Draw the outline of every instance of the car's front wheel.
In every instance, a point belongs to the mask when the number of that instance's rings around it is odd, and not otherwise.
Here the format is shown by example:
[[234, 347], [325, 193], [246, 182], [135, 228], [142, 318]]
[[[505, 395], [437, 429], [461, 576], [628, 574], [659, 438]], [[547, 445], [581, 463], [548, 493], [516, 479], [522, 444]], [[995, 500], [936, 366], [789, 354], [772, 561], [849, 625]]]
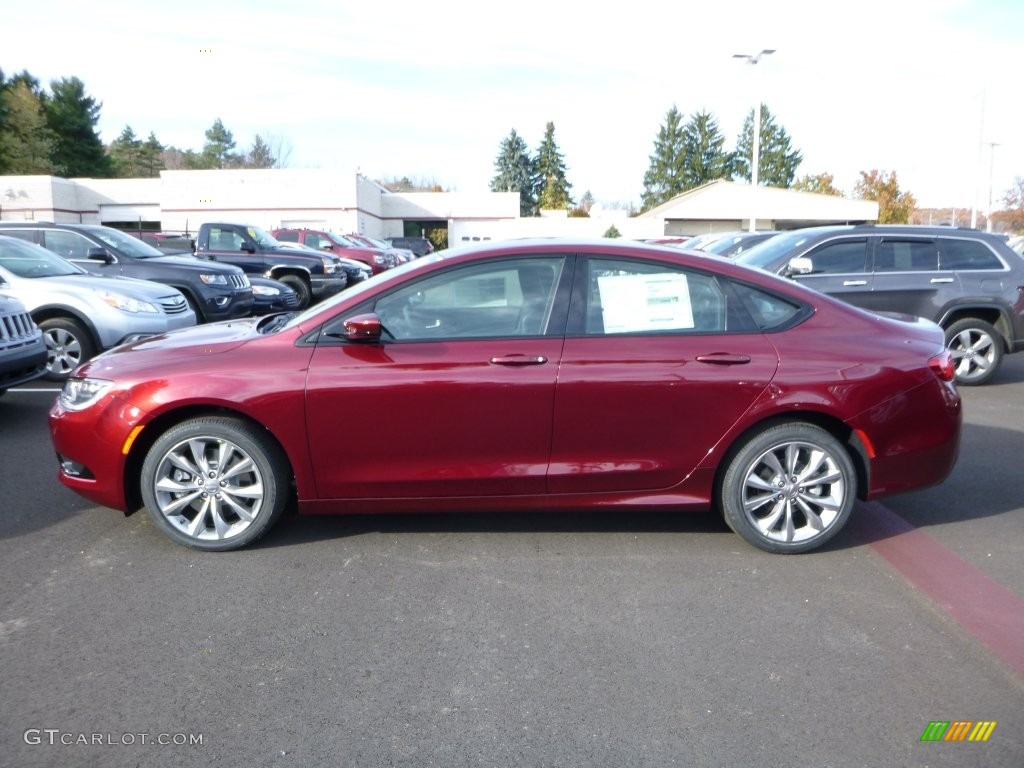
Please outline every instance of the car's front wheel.
[[976, 318], [964, 318], [950, 325], [945, 331], [946, 345], [953, 358], [957, 385], [969, 386], [985, 384], [995, 375], [1001, 364], [1003, 356], [1002, 338], [994, 327], [986, 322]]
[[38, 324], [43, 333], [48, 353], [45, 377], [52, 381], [64, 381], [77, 366], [95, 355], [95, 346], [87, 329], [78, 320], [62, 317], [46, 319]]
[[296, 275], [284, 275], [277, 279], [282, 283], [290, 287], [296, 292], [299, 304], [299, 308], [303, 309], [310, 305], [311, 297], [311, 289], [309, 283], [302, 278]]
[[288, 502], [290, 477], [287, 458], [274, 440], [258, 427], [231, 417], [199, 417], [181, 423], [161, 435], [147, 453], [141, 472], [143, 500], [157, 526], [173, 540], [183, 545], [209, 551], [223, 551], [239, 548], [251, 543], [267, 532], [281, 515]]
[[848, 452], [838, 440], [822, 428], [807, 423], [793, 422], [768, 427], [747, 439], [731, 457], [718, 488], [722, 512], [729, 527], [754, 546], [772, 553], [800, 553], [819, 547], [839, 532], [850, 516], [856, 497], [857, 475]]

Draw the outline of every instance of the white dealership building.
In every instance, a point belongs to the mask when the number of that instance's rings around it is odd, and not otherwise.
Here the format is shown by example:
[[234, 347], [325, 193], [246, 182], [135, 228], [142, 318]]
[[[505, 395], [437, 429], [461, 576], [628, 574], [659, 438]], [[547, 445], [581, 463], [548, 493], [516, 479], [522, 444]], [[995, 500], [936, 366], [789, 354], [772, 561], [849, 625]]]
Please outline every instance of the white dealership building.
[[518, 193], [472, 192], [395, 193], [355, 171], [320, 169], [162, 171], [156, 179], [67, 179], [51, 176], [0, 176], [0, 221], [55, 221], [105, 224], [127, 229], [194, 233], [203, 222], [228, 221], [261, 226], [268, 230], [279, 227], [306, 227], [387, 237], [445, 228], [450, 246], [477, 241], [538, 236], [601, 237], [613, 227], [625, 238], [643, 239], [745, 229], [754, 217], [757, 229], [788, 229], [819, 224], [873, 222], [878, 216], [878, 203], [717, 180], [689, 191], [641, 215], [630, 217], [626, 211], [593, 207], [590, 217], [569, 217], [566, 212], [545, 212], [541, 217], [520, 217]]

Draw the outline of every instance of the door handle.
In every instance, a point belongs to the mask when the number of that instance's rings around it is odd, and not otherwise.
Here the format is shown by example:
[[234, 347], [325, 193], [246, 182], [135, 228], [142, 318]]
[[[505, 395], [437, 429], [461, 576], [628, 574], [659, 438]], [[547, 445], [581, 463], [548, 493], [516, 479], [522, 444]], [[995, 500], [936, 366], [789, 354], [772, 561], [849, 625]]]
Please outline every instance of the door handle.
[[547, 362], [547, 358], [543, 356], [518, 354], [511, 355], [491, 357], [490, 360], [491, 364], [507, 366], [520, 366], [539, 365]]
[[867, 284], [867, 280], [848, 280], [843, 282], [843, 286], [863, 286]]
[[949, 283], [953, 283], [954, 279], [950, 277], [944, 278], [931, 278], [930, 283], [934, 284]]
[[710, 354], [699, 355], [695, 358], [697, 362], [718, 365], [736, 365], [751, 363], [751, 358], [746, 355], [737, 355], [726, 353], [708, 353]]

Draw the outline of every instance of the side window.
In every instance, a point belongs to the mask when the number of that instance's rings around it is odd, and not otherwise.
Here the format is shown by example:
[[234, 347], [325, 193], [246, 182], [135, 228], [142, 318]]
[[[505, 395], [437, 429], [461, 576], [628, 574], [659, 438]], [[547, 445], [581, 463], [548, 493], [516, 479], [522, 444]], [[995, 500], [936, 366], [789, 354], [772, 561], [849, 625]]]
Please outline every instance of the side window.
[[734, 283], [734, 288], [753, 318], [759, 330], [766, 331], [780, 330], [793, 324], [808, 314], [810, 310], [799, 304], [745, 284], [739, 283]]
[[38, 242], [35, 235], [35, 232], [31, 230], [25, 230], [7, 229], [0, 229], [0, 235], [8, 236], [34, 243]]
[[298, 242], [299, 238], [298, 233], [293, 231], [282, 231], [273, 237], [280, 242]]
[[942, 239], [940, 243], [940, 265], [943, 270], [1000, 270], [1004, 268], [1003, 263], [989, 247], [982, 242], [960, 239]]
[[88, 258], [88, 252], [90, 248], [98, 247], [96, 244], [77, 233], [57, 230], [45, 230], [44, 235], [44, 247], [67, 259], [84, 260]]
[[500, 260], [448, 270], [403, 287], [377, 300], [374, 309], [387, 332], [396, 340], [429, 340], [535, 336], [544, 335], [547, 331], [564, 262], [561, 256], [538, 257]]
[[590, 335], [663, 332], [670, 331], [696, 333], [723, 332], [729, 329], [729, 305], [726, 294], [714, 276], [667, 265], [610, 259], [590, 258], [587, 263], [587, 302], [583, 333]]
[[811, 274], [838, 274], [863, 273], [866, 269], [867, 239], [858, 239], [827, 243], [809, 252], [805, 255], [811, 259], [813, 266]]
[[242, 237], [232, 229], [224, 229], [216, 227], [211, 227], [209, 235], [209, 246], [210, 250], [221, 251], [240, 251], [243, 240]]
[[912, 272], [935, 271], [939, 268], [938, 259], [938, 253], [935, 243], [930, 240], [901, 240], [885, 239], [880, 242], [876, 250], [874, 268], [876, 272]]
[[330, 241], [318, 234], [312, 233], [307, 233], [305, 241], [306, 245], [319, 250], [326, 246], [330, 246]]

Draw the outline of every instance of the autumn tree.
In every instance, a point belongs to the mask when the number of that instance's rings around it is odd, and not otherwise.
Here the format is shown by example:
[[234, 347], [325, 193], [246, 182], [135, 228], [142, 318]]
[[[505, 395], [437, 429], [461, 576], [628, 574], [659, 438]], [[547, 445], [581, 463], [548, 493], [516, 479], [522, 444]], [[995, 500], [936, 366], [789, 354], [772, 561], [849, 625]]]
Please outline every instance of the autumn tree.
[[874, 170], [868, 172], [860, 171], [860, 179], [854, 188], [854, 196], [859, 199], [876, 201], [879, 206], [878, 224], [900, 223], [908, 223], [912, 212], [916, 206], [916, 201], [912, 194], [899, 190], [896, 172], [887, 173]]
[[[759, 144], [758, 185], [786, 188], [791, 186], [797, 169], [803, 159], [802, 153], [792, 148], [792, 141], [785, 129], [776, 124], [774, 117], [766, 106], [762, 104], [760, 110], [761, 114]], [[751, 181], [751, 162], [753, 142], [754, 109], [750, 109], [737, 142], [733, 166], [733, 178]]]
[[0, 126], [0, 166], [6, 174], [21, 175], [52, 174], [55, 170], [52, 157], [56, 140], [47, 124], [41, 101], [29, 82], [24, 79], [13, 79], [0, 92], [0, 102], [3, 108], [3, 122]]
[[520, 197], [520, 216], [532, 216], [536, 204], [533, 185], [534, 165], [525, 142], [513, 128], [508, 137], [502, 140], [494, 166], [497, 174], [491, 179], [490, 188], [492, 192], [518, 192]]
[[1024, 233], [1024, 177], [1016, 176], [1013, 186], [1004, 193], [1003, 202], [1004, 209], [992, 214], [993, 222], [998, 224], [1000, 231]]
[[843, 197], [843, 193], [834, 186], [834, 178], [832, 174], [824, 173], [814, 175], [805, 175], [792, 184], [792, 190], [799, 191]]

